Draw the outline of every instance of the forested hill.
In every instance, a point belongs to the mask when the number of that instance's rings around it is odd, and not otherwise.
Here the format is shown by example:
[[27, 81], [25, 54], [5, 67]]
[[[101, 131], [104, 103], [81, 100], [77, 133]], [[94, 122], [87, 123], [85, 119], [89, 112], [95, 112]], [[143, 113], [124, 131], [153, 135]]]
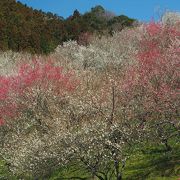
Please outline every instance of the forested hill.
[[0, 0], [0, 49], [4, 51], [10, 49], [14, 51], [25, 51], [33, 53], [48, 53], [54, 50], [57, 45], [61, 43], [70, 39], [80, 41], [86, 41], [82, 38], [84, 34], [111, 34], [115, 30], [120, 30], [127, 26], [131, 26], [135, 20], [123, 15], [117, 16], [113, 13], [106, 10], [102, 6], [97, 6], [93, 8], [88, 12], [82, 15], [76, 9], [73, 14], [73, 15], [65, 19], [55, 14], [48, 12], [48, 13], [28, 7], [21, 3], [14, 0]]

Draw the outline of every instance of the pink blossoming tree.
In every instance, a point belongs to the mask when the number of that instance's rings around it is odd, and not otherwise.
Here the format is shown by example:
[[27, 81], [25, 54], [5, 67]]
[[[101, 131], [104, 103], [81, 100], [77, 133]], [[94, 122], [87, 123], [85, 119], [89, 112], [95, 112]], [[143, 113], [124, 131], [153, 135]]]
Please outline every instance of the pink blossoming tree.
[[127, 109], [130, 109], [130, 115], [131, 119], [139, 119], [142, 127], [148, 126], [148, 131], [152, 131], [153, 137], [154, 139], [154, 135], [159, 139], [161, 143], [165, 144], [167, 149], [170, 149], [168, 142], [169, 139], [177, 134], [179, 130], [178, 110], [179, 104], [179, 71], [180, 59], [179, 48], [180, 32], [177, 30], [170, 27], [163, 26], [152, 22], [152, 23], [145, 25], [145, 33], [142, 37], [140, 42], [136, 65], [131, 66], [124, 75], [124, 79], [121, 85], [122, 91], [124, 94], [124, 101]]

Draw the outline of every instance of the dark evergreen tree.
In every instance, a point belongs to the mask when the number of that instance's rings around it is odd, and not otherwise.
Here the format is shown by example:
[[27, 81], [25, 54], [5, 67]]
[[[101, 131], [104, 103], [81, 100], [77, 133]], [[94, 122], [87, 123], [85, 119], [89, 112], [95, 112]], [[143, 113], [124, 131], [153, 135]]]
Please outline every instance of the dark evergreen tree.
[[[58, 45], [70, 39], [79, 41], [80, 37], [85, 34], [91, 34], [95, 33], [98, 34], [105, 35], [109, 33], [110, 29], [112, 30], [119, 24], [123, 27], [127, 26], [131, 26], [134, 20], [129, 18], [125, 16], [114, 16], [114, 14], [106, 10], [101, 6], [97, 6], [91, 9], [91, 11], [81, 15], [79, 11], [77, 10], [74, 11], [73, 15], [66, 19], [64, 19], [56, 14], [49, 12], [46, 13], [40, 10], [33, 9], [25, 5], [20, 2], [13, 0], [0, 0], [0, 50], [6, 50], [10, 49], [14, 51], [27, 51], [33, 53], [44, 53], [46, 54], [52, 52], [56, 47]], [[80, 39], [86, 39], [85, 37]]]

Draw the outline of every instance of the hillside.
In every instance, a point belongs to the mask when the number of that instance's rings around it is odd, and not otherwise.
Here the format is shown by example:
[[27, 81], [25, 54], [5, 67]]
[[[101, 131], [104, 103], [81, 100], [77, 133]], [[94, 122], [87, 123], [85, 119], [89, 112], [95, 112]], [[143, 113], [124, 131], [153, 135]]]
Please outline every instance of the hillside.
[[1, 0], [0, 3], [0, 49], [4, 51], [9, 49], [15, 51], [24, 51], [28, 52], [41, 54], [43, 53], [47, 54], [53, 51], [57, 46], [65, 41], [70, 40], [81, 40], [78, 42], [84, 43], [87, 37], [81, 38], [85, 33], [91, 35], [95, 33], [100, 35], [105, 34], [112, 34], [114, 30], [121, 30], [127, 26], [131, 26], [135, 20], [123, 15], [121, 16], [116, 16], [112, 13], [106, 10], [102, 6], [97, 6], [91, 9], [91, 11], [81, 15], [76, 9], [71, 16], [66, 19], [64, 19], [55, 14], [48, 12], [46, 13], [40, 10], [33, 9], [17, 1], [13, 0]]
[[132, 28], [126, 28], [110, 36], [94, 37], [88, 46], [83, 46], [74, 41], [68, 41], [57, 47], [54, 52], [47, 56], [35, 56], [29, 53], [23, 53], [8, 51], [0, 54], [0, 179], [24, 179], [63, 180], [67, 179], [96, 180], [177, 180], [180, 176], [180, 143], [179, 139], [180, 131], [179, 115], [180, 99], [178, 92], [179, 88], [180, 36], [180, 21], [175, 14], [166, 14], [159, 23], [152, 22]]
[[66, 19], [54, 14], [33, 9], [14, 0], [0, 0], [0, 180], [116, 180], [180, 180], [180, 98], [179, 94], [180, 84], [180, 12], [166, 12], [159, 22], [136, 23], [136, 21], [123, 15], [118, 16], [100, 6], [95, 6], [88, 12], [82, 14], [77, 10]]

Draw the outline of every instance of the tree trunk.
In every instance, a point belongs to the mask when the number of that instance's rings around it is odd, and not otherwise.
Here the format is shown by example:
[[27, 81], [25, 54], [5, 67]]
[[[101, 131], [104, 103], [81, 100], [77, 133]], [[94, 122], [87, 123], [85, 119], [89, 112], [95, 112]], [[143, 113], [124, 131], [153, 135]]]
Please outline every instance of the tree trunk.
[[122, 180], [122, 177], [120, 173], [118, 176], [117, 174], [117, 180]]
[[166, 151], [171, 151], [172, 149], [170, 145], [168, 143], [167, 139], [165, 139], [164, 142], [166, 149]]

